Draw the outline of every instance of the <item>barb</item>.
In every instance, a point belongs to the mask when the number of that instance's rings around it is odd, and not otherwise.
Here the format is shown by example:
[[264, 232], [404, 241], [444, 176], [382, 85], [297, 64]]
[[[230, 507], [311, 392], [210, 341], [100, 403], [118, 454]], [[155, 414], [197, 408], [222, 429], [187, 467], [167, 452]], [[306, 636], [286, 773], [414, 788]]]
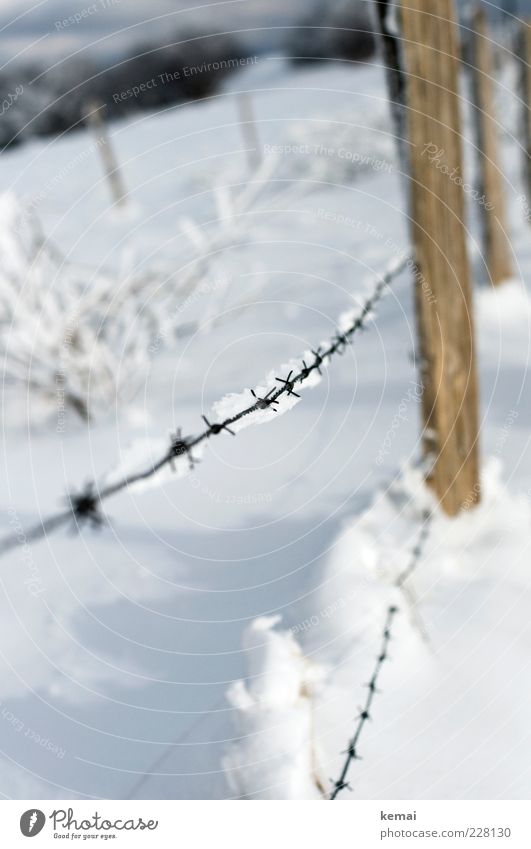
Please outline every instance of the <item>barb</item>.
[[[411, 261], [411, 256], [405, 255], [400, 261], [395, 263], [378, 277], [371, 294], [367, 297], [360, 312], [352, 321], [349, 327], [336, 333], [325, 349], [318, 348], [312, 351], [313, 360], [308, 363], [302, 361], [301, 369], [295, 375], [292, 370], [285, 378], [275, 378], [282, 385], [271, 390], [262, 399], [253, 395], [253, 402], [247, 407], [220, 422], [211, 422], [203, 415], [207, 428], [196, 436], [182, 436], [180, 429], [172, 437], [167, 451], [159, 460], [144, 470], [98, 489], [93, 481], [80, 492], [67, 497], [71, 510], [44, 520], [23, 534], [24, 542], [31, 542], [44, 536], [49, 532], [73, 520], [77, 526], [88, 519], [92, 524], [102, 524], [101, 502], [136, 483], [151, 477], [167, 465], [174, 469], [176, 458], [186, 454], [192, 467], [197, 460], [192, 455], [193, 449], [211, 437], [226, 433], [235, 435], [230, 426], [253, 412], [277, 405], [279, 399], [285, 395], [301, 397], [295, 392], [295, 387], [301, 385], [315, 370], [321, 375], [321, 366], [335, 355], [342, 353], [357, 332], [362, 330], [374, 307], [381, 299], [389, 283], [405, 269]], [[0, 556], [20, 544], [21, 533], [11, 535], [0, 541]]]
[[352, 790], [347, 780], [348, 774], [352, 761], [360, 759], [357, 750], [358, 745], [364, 726], [371, 718], [371, 710], [374, 697], [378, 691], [377, 686], [381, 669], [384, 663], [388, 658], [388, 649], [391, 638], [391, 629], [394, 617], [398, 611], [397, 606], [389, 606], [383, 632], [380, 652], [377, 657], [376, 664], [371, 679], [367, 685], [368, 695], [365, 704], [357, 718], [357, 723], [354, 734], [349, 743], [344, 764], [338, 779], [332, 782], [332, 789], [329, 799], [334, 801], [341, 792], [346, 789]]

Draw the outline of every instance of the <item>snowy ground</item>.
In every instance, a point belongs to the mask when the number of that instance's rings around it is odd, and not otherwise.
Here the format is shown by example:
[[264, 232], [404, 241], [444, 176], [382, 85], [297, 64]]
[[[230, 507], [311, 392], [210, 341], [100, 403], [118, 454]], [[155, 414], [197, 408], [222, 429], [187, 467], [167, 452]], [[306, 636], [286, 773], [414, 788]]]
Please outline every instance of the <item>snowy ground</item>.
[[[412, 583], [430, 643], [423, 642], [393, 581], [407, 562], [427, 497], [413, 468], [418, 455], [419, 416], [410, 276], [405, 272], [393, 285], [371, 326], [289, 413], [268, 424], [211, 440], [202, 461], [188, 477], [120, 495], [107, 504], [110, 524], [97, 531], [59, 532], [29, 549], [20, 548], [1, 561], [0, 792], [9, 797], [224, 798], [246, 795], [267, 798], [316, 798], [336, 775], [374, 664], [387, 607], [395, 601], [401, 608], [379, 694], [351, 776], [356, 798], [527, 798], [531, 792], [529, 558], [531, 503], [526, 369], [529, 356], [531, 247], [522, 207], [517, 145], [506, 132], [504, 142], [516, 278], [503, 293], [484, 291], [474, 208], [470, 241], [479, 280], [476, 304], [482, 399], [483, 505], [452, 522], [436, 516], [424, 556]], [[368, 290], [373, 276], [407, 249], [406, 225], [380, 68], [334, 67], [296, 71], [266, 59], [207, 102], [129, 120], [111, 129], [132, 202], [122, 214], [112, 210], [93, 139], [83, 133], [29, 144], [0, 158], [0, 186], [36, 213], [46, 234], [89, 287], [103, 274], [120, 286], [155, 269], [170, 285], [147, 287], [130, 325], [134, 337], [146, 306], [175, 311], [188, 335], [162, 339], [147, 362], [121, 359], [120, 369], [138, 382], [136, 394], [107, 404], [90, 428], [69, 411], [61, 428], [54, 404], [14, 386], [3, 386], [5, 473], [1, 498], [6, 531], [54, 511], [68, 492], [130, 460], [130, 445], [156, 454], [179, 425], [193, 434], [219, 398], [260, 384], [266, 374], [334, 333], [338, 316]], [[252, 90], [262, 146], [297, 145], [278, 154], [272, 184], [238, 217], [234, 202], [257, 175], [248, 171], [234, 91]], [[186, 302], [170, 297], [198, 250], [225, 244], [229, 219], [229, 247], [206, 263], [205, 289]], [[41, 284], [53, 288], [71, 279], [62, 268]]]

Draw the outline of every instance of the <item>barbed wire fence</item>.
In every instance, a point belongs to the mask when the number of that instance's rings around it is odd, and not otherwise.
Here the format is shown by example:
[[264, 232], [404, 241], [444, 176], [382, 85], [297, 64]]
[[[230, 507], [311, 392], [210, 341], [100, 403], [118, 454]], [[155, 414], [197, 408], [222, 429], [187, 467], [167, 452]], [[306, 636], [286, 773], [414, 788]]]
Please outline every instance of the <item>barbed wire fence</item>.
[[[357, 717], [354, 733], [348, 744], [342, 769], [337, 780], [332, 780], [332, 789], [328, 800], [335, 800], [342, 791], [353, 789], [347, 780], [349, 771], [353, 761], [361, 759], [358, 750], [359, 741], [365, 726], [372, 718], [371, 711], [375, 695], [380, 692], [378, 684], [382, 667], [389, 658], [389, 645], [392, 639], [392, 627], [394, 619], [400, 609], [395, 605], [389, 605], [383, 631], [380, 649], [372, 675], [366, 686], [368, 690], [367, 698]], [[432, 527], [433, 515], [432, 511], [424, 511], [422, 515], [422, 522], [416, 543], [412, 549], [408, 564], [399, 576], [395, 584], [397, 588], [402, 589], [417, 567], [425, 551], [427, 541]]]
[[339, 794], [346, 789], [353, 790], [347, 780], [349, 770], [353, 761], [360, 759], [357, 749], [359, 741], [365, 725], [372, 718], [370, 713], [375, 695], [378, 691], [377, 686], [382, 666], [388, 658], [388, 649], [391, 638], [391, 628], [394, 618], [398, 611], [397, 606], [389, 606], [384, 627], [381, 646], [371, 678], [367, 685], [368, 693], [365, 703], [358, 716], [354, 734], [349, 742], [344, 763], [338, 779], [334, 781], [329, 800], [335, 800]]
[[211, 437], [226, 433], [235, 435], [231, 426], [256, 411], [276, 408], [281, 398], [285, 396], [301, 397], [295, 390], [314, 372], [321, 374], [321, 366], [325, 366], [336, 355], [342, 354], [358, 332], [363, 330], [376, 305], [382, 298], [391, 282], [413, 263], [411, 255], [407, 254], [391, 263], [385, 271], [376, 278], [370, 294], [364, 301], [361, 308], [345, 330], [338, 330], [328, 343], [311, 351], [312, 357], [307, 363], [303, 358], [300, 370], [275, 379], [279, 386], [274, 386], [260, 397], [251, 389], [252, 403], [218, 422], [211, 422], [202, 414], [206, 429], [194, 436], [183, 436], [180, 429], [172, 436], [167, 450], [159, 459], [143, 470], [133, 474], [124, 476], [115, 482], [98, 488], [93, 480], [79, 491], [70, 493], [66, 496], [67, 509], [43, 519], [37, 524], [27, 530], [21, 528], [0, 540], [0, 556], [22, 544], [31, 544], [73, 521], [75, 527], [85, 524], [95, 527], [101, 526], [105, 520], [101, 507], [102, 502], [135, 484], [153, 477], [167, 465], [174, 470], [177, 459], [186, 457], [192, 469], [198, 461], [192, 451]]

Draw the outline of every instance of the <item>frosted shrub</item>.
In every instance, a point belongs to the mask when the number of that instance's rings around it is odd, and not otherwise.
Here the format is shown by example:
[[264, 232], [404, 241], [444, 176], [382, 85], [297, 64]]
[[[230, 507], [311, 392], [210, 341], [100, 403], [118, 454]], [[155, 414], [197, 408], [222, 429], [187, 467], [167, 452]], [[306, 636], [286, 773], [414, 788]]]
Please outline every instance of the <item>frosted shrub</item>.
[[36, 218], [25, 213], [12, 195], [2, 195], [0, 199], [0, 343], [3, 356], [4, 379], [9, 383], [21, 383], [55, 406], [61, 423], [64, 413], [69, 409], [86, 421], [115, 401], [118, 396], [131, 390], [145, 366], [151, 316], [140, 314], [138, 297], [130, 297], [132, 283], [121, 283], [103, 274], [81, 273], [63, 259], [43, 237]]

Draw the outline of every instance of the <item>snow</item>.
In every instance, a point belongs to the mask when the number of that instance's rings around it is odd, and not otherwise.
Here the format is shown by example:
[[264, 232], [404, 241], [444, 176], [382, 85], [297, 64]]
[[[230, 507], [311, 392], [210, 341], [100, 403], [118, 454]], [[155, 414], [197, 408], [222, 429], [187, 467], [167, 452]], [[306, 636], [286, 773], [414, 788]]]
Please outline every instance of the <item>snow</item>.
[[531, 316], [531, 299], [522, 280], [510, 279], [496, 287], [492, 286], [480, 289], [478, 297], [478, 312], [480, 320], [492, 327], [502, 324], [507, 327], [516, 324], [527, 322]]
[[[395, 586], [414, 544], [423, 510], [435, 508], [418, 471], [408, 468], [392, 490], [378, 495], [368, 510], [345, 523], [325, 567], [319, 596], [321, 608], [294, 628], [308, 658], [324, 654], [330, 659], [334, 658], [314, 695], [315, 733], [323, 776], [339, 774], [342, 753], [353, 732], [355, 707], [363, 701], [365, 683], [369, 680], [389, 603], [399, 606], [398, 628], [392, 632], [390, 658], [381, 675], [382, 692], [376, 695], [372, 712], [373, 724], [364, 731], [358, 751], [364, 759], [351, 767], [356, 796], [390, 798], [486, 797], [488, 787], [499, 786], [499, 794], [520, 794], [528, 772], [528, 750], [518, 751], [518, 741], [527, 739], [525, 708], [530, 696], [529, 684], [522, 685], [521, 672], [527, 665], [531, 634], [523, 612], [527, 609], [529, 586], [527, 567], [530, 544], [531, 506], [528, 497], [510, 495], [502, 481], [500, 464], [496, 461], [487, 463], [483, 477], [484, 498], [480, 507], [453, 520], [436, 513], [424, 556], [409, 582], [414, 585], [418, 608], [429, 633], [427, 646], [418, 636], [415, 611]], [[265, 781], [259, 796], [268, 799], [270, 790], [265, 782], [277, 778], [273, 792], [282, 798], [293, 798], [291, 789], [298, 776], [311, 783], [313, 772], [308, 763], [292, 761], [290, 772], [276, 764], [271, 778], [267, 763], [257, 778], [254, 760], [265, 759], [260, 734], [268, 732], [270, 717], [266, 715], [259, 724], [256, 704], [237, 688], [238, 708], [253, 713], [253, 724], [241, 719], [239, 727], [245, 737], [238, 767], [252, 782]], [[270, 732], [269, 758], [287, 752], [281, 730], [278, 741]], [[277, 683], [294, 681], [277, 660]], [[306, 740], [292, 733], [301, 757], [307, 747]], [[508, 556], [504, 568], [494, 553], [503, 551]], [[291, 725], [289, 715], [274, 728]], [[308, 788], [297, 798], [313, 798]], [[484, 759], [491, 760], [487, 770], [481, 768]], [[288, 694], [272, 692], [279, 701]], [[253, 682], [258, 669], [248, 670]], [[267, 662], [258, 671], [267, 675]]]
[[[527, 379], [531, 251], [510, 127], [503, 140], [516, 279], [496, 290], [475, 288], [481, 391], [483, 502], [451, 522], [436, 512], [424, 554], [404, 593], [394, 586], [415, 545], [424, 511], [434, 506], [418, 469], [420, 418], [410, 271], [395, 278], [367, 327], [343, 353], [280, 401], [278, 411], [260, 410], [234, 424], [238, 434], [209, 438], [202, 461], [191, 471], [185, 456], [146, 485], [132, 486], [106, 503], [108, 522], [100, 530], [66, 528], [1, 560], [0, 695], [0, 793], [19, 798], [322, 798], [329, 778], [338, 775], [359, 705], [363, 704], [388, 605], [398, 604], [390, 654], [352, 772], [353, 793], [341, 798], [528, 798], [531, 791], [529, 577], [530, 512]], [[0, 158], [2, 276], [19, 286], [18, 309], [42, 305], [38, 336], [21, 323], [28, 368], [49, 379], [48, 352], [62, 344], [70, 314], [91, 316], [84, 357], [67, 360], [73, 385], [86, 387], [110, 361], [121, 379], [98, 398], [90, 424], [68, 407], [58, 429], [56, 395], [45, 399], [22, 383], [3, 383], [3, 506], [6, 531], [23, 528], [63, 506], [66, 492], [133, 474], [167, 452], [171, 433], [198, 434], [204, 413], [213, 423], [252, 403], [251, 387], [261, 398], [319, 345], [355, 316], [372, 280], [409, 251], [402, 190], [394, 159], [381, 67], [328, 65], [299, 69], [266, 58], [209, 101], [136, 116], [109, 129], [131, 198], [125, 213], [114, 211], [93, 140], [83, 132], [28, 143]], [[249, 174], [234, 92], [251, 89], [261, 147], [318, 143], [319, 151], [266, 154], [259, 172]], [[61, 256], [28, 253], [33, 227], [16, 223], [25, 209]], [[477, 242], [478, 222], [473, 208], [471, 239]], [[51, 740], [63, 757], [36, 743]], [[369, 166], [370, 154], [391, 168]], [[476, 279], [486, 278], [476, 255]]]
[[[231, 428], [235, 433], [251, 425], [267, 423], [293, 408], [301, 399], [301, 392], [308, 388], [312, 388], [320, 384], [321, 378], [317, 370], [313, 370], [301, 383], [297, 383], [292, 393], [287, 392], [282, 395], [275, 406], [253, 411], [241, 419], [231, 424]], [[255, 387], [254, 391], [258, 399], [262, 399], [273, 390], [279, 390], [283, 385], [277, 381], [276, 377], [286, 380], [290, 374], [294, 376], [301, 372], [303, 361], [310, 365], [316, 359], [311, 351], [306, 351], [299, 360], [293, 359], [268, 373], [263, 383]], [[251, 405], [255, 400], [249, 388], [240, 393], [229, 393], [212, 406], [212, 415], [214, 420], [224, 420], [237, 414]]]
[[240, 739], [232, 744], [222, 762], [232, 788], [238, 798], [277, 798], [280, 789], [283, 799], [318, 798], [322, 795], [322, 780], [317, 773], [313, 719], [313, 701], [323, 671], [304, 657], [292, 634], [272, 630], [280, 621], [280, 617], [258, 617], [243, 634], [243, 646], [248, 658], [248, 684], [243, 680], [235, 681], [226, 695], [236, 714], [236, 730]]

